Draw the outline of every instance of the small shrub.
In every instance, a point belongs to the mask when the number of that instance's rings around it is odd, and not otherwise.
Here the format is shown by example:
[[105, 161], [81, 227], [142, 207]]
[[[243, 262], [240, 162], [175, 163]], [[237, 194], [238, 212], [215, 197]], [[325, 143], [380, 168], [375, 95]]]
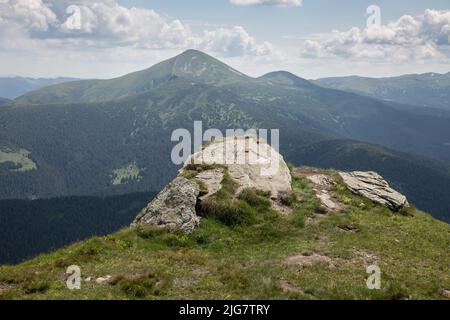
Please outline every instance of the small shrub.
[[213, 198], [209, 198], [202, 202], [201, 207], [201, 212], [202, 216], [209, 218], [213, 218], [219, 221], [228, 226], [235, 226], [243, 223], [244, 219], [244, 213], [241, 207], [238, 202], [234, 200], [221, 201]]
[[256, 192], [250, 189], [245, 189], [240, 193], [239, 198], [240, 199], [248, 203], [249, 205], [260, 208], [267, 208], [271, 205], [269, 200], [268, 199], [258, 195]]

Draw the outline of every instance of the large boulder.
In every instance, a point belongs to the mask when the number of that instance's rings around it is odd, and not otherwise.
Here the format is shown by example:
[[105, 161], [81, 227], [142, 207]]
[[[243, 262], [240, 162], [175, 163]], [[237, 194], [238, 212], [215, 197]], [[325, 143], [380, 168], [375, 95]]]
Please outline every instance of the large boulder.
[[289, 169], [281, 155], [276, 151], [265, 141], [255, 136], [233, 136], [218, 140], [190, 156], [187, 160], [185, 166], [192, 164], [207, 164], [211, 165], [215, 164], [226, 166], [229, 174], [238, 185], [238, 192], [245, 188], [250, 188], [270, 192], [272, 198], [277, 198], [279, 194], [291, 191], [292, 178]]
[[[196, 213], [197, 204], [218, 192], [222, 187], [225, 171], [238, 185], [236, 196], [243, 188], [250, 188], [270, 192], [271, 198], [277, 198], [280, 194], [291, 190], [291, 174], [281, 155], [272, 148], [265, 142], [253, 137], [232, 137], [213, 142], [195, 154], [191, 155], [177, 177], [161, 191], [158, 195], [135, 219], [131, 226], [135, 227], [141, 225], [153, 225], [170, 229], [180, 229], [188, 233], [192, 232], [199, 224], [200, 220]], [[198, 164], [201, 169], [197, 173], [189, 168], [195, 168]], [[190, 171], [194, 176], [185, 174]]]
[[171, 230], [180, 229], [188, 233], [192, 232], [199, 224], [200, 219], [196, 214], [195, 208], [200, 191], [198, 185], [194, 180], [190, 180], [183, 177], [177, 177], [163, 189], [153, 201], [145, 208], [141, 212], [130, 226], [134, 227], [140, 225], [153, 225], [163, 227]]
[[378, 174], [374, 172], [364, 172], [357, 171], [353, 172], [340, 172], [340, 175], [348, 188], [355, 194], [361, 195], [385, 206], [395, 211], [409, 205], [406, 197], [400, 193], [391, 188], [387, 182]]

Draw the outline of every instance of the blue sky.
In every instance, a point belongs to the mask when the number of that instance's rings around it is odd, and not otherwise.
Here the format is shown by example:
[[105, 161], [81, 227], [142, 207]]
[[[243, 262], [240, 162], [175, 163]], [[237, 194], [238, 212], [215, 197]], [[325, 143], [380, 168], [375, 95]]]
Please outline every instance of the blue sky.
[[[148, 67], [155, 63], [173, 56], [189, 48], [202, 50], [253, 76], [276, 70], [287, 70], [306, 78], [313, 78], [354, 74], [368, 76], [388, 76], [409, 73], [438, 72], [450, 72], [450, 4], [448, 0], [413, 1], [401, 0], [368, 1], [362, 0], [201, 0], [0, 0], [0, 74], [14, 74], [28, 76], [64, 76], [109, 78]], [[381, 15], [381, 25], [368, 27], [366, 10], [371, 5], [378, 5]], [[81, 25], [74, 30], [71, 26], [66, 8], [74, 5], [79, 9]], [[249, 2], [253, 5], [236, 5]], [[277, 3], [288, 4], [281, 7]]]
[[304, 0], [302, 6], [283, 8], [272, 6], [232, 6], [228, 0], [191, 0], [187, 1], [165, 0], [120, 0], [119, 3], [128, 6], [146, 7], [167, 15], [185, 20], [200, 23], [214, 24], [227, 26], [241, 25], [257, 36], [267, 38], [274, 41], [282, 35], [287, 34], [307, 35], [311, 33], [326, 32], [335, 29], [345, 30], [355, 26], [363, 27], [366, 22], [366, 8], [373, 4], [379, 5], [382, 10], [382, 20], [390, 21], [398, 19], [402, 15], [416, 15], [422, 13], [428, 8], [444, 10], [450, 10], [450, 0], [381, 0], [377, 1], [371, 0]]

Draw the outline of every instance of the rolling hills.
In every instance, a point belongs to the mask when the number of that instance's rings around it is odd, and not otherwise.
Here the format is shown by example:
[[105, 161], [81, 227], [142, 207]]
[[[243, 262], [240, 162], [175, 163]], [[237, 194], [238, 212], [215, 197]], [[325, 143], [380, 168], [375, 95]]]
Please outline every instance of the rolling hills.
[[314, 82], [325, 87], [348, 91], [375, 98], [410, 105], [431, 108], [435, 108], [450, 111], [450, 72], [446, 74], [432, 73], [409, 75], [405, 75], [397, 77], [383, 78], [369, 78], [353, 76], [347, 77], [323, 78]]

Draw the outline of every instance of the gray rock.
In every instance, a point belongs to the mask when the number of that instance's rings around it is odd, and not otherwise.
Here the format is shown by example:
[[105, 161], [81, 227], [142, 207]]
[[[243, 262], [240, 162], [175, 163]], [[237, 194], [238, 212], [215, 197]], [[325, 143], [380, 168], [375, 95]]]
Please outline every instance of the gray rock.
[[241, 136], [222, 139], [213, 143], [194, 154], [187, 160], [184, 168], [180, 171], [180, 175], [167, 185], [149, 205], [141, 211], [132, 224], [132, 227], [143, 225], [153, 225], [166, 228], [170, 230], [180, 229], [188, 233], [192, 232], [199, 225], [200, 219], [196, 214], [196, 205], [202, 201], [218, 192], [221, 188], [225, 173], [225, 169], [219, 168], [201, 172], [191, 179], [183, 178], [183, 173], [187, 164], [220, 164], [226, 167], [229, 175], [238, 185], [237, 195], [243, 188], [251, 188], [270, 192], [273, 198], [278, 197], [279, 193], [291, 191], [291, 177], [289, 169], [280, 154], [273, 149], [266, 143], [254, 137], [245, 137]]
[[316, 174], [305, 177], [314, 184], [314, 190], [322, 205], [327, 211], [338, 211], [341, 206], [336, 203], [333, 199], [332, 195], [330, 192], [336, 185], [335, 181], [327, 175], [323, 174]]
[[320, 189], [324, 189], [329, 190], [335, 186], [336, 184], [332, 178], [324, 174], [317, 174], [313, 175], [307, 176], [308, 181], [309, 180], [315, 185], [320, 187]]
[[347, 187], [354, 193], [365, 197], [383, 205], [395, 211], [409, 205], [406, 197], [400, 193], [391, 188], [389, 185], [381, 176], [374, 172], [357, 172], [340, 172], [340, 175], [343, 179]]
[[188, 233], [192, 232], [199, 224], [200, 219], [196, 214], [195, 208], [200, 191], [198, 184], [194, 181], [179, 176], [166, 186], [150, 204], [145, 208], [141, 212], [130, 226], [135, 227], [141, 225], [153, 225], [166, 228], [170, 230], [180, 229]]
[[221, 183], [223, 180], [224, 176], [223, 169], [212, 169], [214, 170], [210, 170], [204, 171], [198, 174], [195, 178], [195, 180], [201, 181], [207, 188], [208, 192], [200, 197], [200, 200], [204, 200], [218, 192], [221, 188]]
[[238, 192], [245, 188], [255, 189], [270, 192], [272, 198], [278, 198], [279, 194], [291, 191], [292, 178], [289, 169], [281, 155], [276, 151], [266, 142], [254, 136], [249, 135], [247, 136], [236, 136], [219, 139], [188, 158], [185, 165], [194, 163], [199, 164], [217, 164], [226, 165], [231, 178], [239, 185]]

